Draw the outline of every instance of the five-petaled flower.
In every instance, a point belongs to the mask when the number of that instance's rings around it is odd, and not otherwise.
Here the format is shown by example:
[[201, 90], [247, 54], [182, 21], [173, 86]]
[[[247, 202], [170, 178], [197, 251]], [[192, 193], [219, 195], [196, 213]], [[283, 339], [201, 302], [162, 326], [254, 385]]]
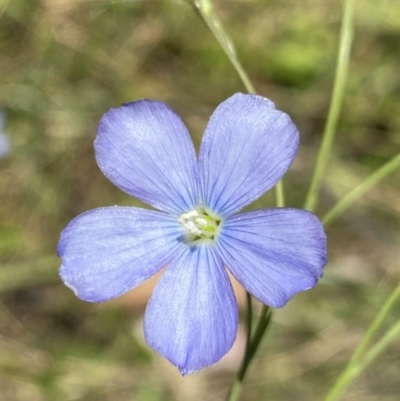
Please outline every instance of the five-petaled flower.
[[203, 138], [198, 158], [188, 132], [180, 117], [167, 105], [158, 101], [142, 100], [126, 104], [105, 114], [101, 120], [95, 142], [96, 160], [103, 173], [119, 188], [159, 210], [115, 206], [96, 209], [76, 217], [62, 232], [58, 250], [62, 262], [60, 274], [64, 282], [84, 301], [101, 302], [118, 296], [145, 281], [166, 266], [147, 306], [144, 321], [144, 332], [148, 344], [176, 365], [184, 376], [216, 362], [231, 348], [237, 334], [238, 312], [236, 301], [226, 269], [259, 301], [273, 307], [283, 307], [294, 294], [315, 287], [326, 261], [326, 237], [319, 219], [307, 211], [288, 208], [274, 208], [239, 214], [235, 214], [275, 185], [289, 168], [298, 150], [299, 138], [297, 129], [286, 113], [276, 110], [274, 103], [260, 96], [236, 94], [219, 105], [210, 119]]

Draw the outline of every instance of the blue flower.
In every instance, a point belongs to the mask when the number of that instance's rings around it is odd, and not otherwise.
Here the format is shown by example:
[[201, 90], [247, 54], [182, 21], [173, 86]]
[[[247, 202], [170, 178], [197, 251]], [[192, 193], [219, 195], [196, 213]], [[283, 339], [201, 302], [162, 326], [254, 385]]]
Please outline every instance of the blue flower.
[[62, 279], [81, 299], [92, 302], [101, 302], [118, 296], [145, 281], [166, 266], [147, 306], [144, 322], [144, 332], [148, 344], [176, 365], [184, 376], [216, 362], [231, 348], [237, 334], [238, 312], [236, 301], [226, 269], [259, 301], [273, 307], [283, 307], [294, 294], [315, 287], [326, 261], [326, 237], [319, 219], [307, 211], [288, 208], [276, 208], [235, 214], [275, 185], [291, 165], [299, 147], [299, 137], [297, 129], [286, 113], [277, 110], [272, 102], [260, 96], [236, 94], [219, 105], [210, 119], [203, 138], [198, 159], [188, 132], [180, 117], [163, 102], [142, 100], [126, 104], [105, 114], [101, 120], [94, 146], [97, 162], [104, 175], [123, 191], [151, 205], [160, 211], [129, 207], [105, 207], [86, 212], [72, 220], [62, 233], [58, 248], [62, 262], [60, 273]]

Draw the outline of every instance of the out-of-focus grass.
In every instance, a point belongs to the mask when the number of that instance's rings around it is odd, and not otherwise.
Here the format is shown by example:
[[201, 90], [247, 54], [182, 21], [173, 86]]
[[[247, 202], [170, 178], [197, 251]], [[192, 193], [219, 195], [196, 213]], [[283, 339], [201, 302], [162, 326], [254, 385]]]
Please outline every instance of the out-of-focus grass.
[[[144, 299], [134, 298], [97, 307], [80, 301], [58, 281], [55, 250], [60, 230], [76, 215], [95, 206], [140, 204], [112, 186], [101, 174], [94, 161], [92, 144], [100, 116], [111, 107], [141, 97], [162, 99], [177, 109], [189, 126], [197, 145], [208, 118], [215, 106], [234, 92], [245, 90], [212, 36], [186, 4], [176, 1], [30, 0], [4, 0], [0, 2], [0, 104], [6, 116], [5, 132], [10, 136], [11, 152], [0, 161], [0, 396], [0, 401], [43, 400], [222, 400], [232, 379], [231, 370], [209, 370], [185, 379], [144, 345], [140, 329]], [[337, 375], [383, 301], [400, 278], [400, 185], [399, 174], [394, 173], [372, 190], [329, 229], [330, 262], [324, 278], [315, 290], [299, 295], [275, 315], [275, 321], [261, 357], [250, 370], [243, 400], [320, 400]], [[259, 93], [269, 97], [292, 116], [302, 133], [302, 148], [284, 183], [288, 206], [302, 206], [329, 104], [340, 21], [340, 4], [334, 1], [216, 1], [217, 11], [237, 46], [239, 55]], [[348, 88], [337, 137], [318, 212], [320, 217], [340, 198], [400, 150], [400, 3], [395, 0], [367, 0], [357, 2], [355, 39]], [[400, 365], [398, 360], [399, 344], [395, 344], [365, 373], [344, 399], [349, 400], [398, 401]], [[273, 197], [268, 194], [251, 207], [272, 206]], [[387, 325], [400, 317], [394, 311]]]

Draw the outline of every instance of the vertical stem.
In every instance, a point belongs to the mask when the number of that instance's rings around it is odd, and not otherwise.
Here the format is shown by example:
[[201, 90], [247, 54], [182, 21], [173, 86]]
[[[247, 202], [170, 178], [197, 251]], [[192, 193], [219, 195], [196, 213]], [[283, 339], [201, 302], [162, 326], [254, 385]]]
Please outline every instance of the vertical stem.
[[350, 56], [351, 47], [353, 36], [353, 12], [354, 0], [344, 0], [344, 5], [339, 47], [333, 92], [329, 111], [326, 124], [324, 129], [322, 143], [319, 152], [312, 180], [305, 204], [305, 208], [314, 212], [318, 200], [319, 192], [324, 174], [326, 169], [336, 130], [341, 107], [344, 95], [347, 79]]
[[243, 359], [242, 364], [237, 374], [236, 379], [233, 384], [229, 395], [227, 401], [237, 401], [241, 393], [242, 387], [243, 382], [249, 366], [252, 360], [258, 349], [262, 339], [263, 338], [271, 320], [272, 313], [269, 307], [264, 305], [262, 311], [252, 338], [246, 349], [245, 355]]
[[[211, 0], [187, 0], [193, 5], [196, 11], [202, 18], [219, 43], [238, 74], [242, 82], [248, 93], [257, 94], [246, 72], [242, 66], [237, 56], [235, 48], [230, 38], [226, 33], [218, 17], [214, 12], [213, 5]], [[247, 335], [246, 350], [241, 367], [233, 384], [230, 393], [228, 397], [228, 401], [237, 401], [241, 393], [243, 381], [250, 363], [254, 356], [268, 327], [272, 317], [272, 313], [268, 306], [263, 306], [262, 312], [252, 337], [252, 313], [251, 296], [247, 292]], [[284, 195], [282, 182], [281, 181], [276, 184], [276, 202], [278, 207], [284, 207]]]
[[249, 347], [251, 339], [252, 327], [252, 320], [253, 316], [252, 309], [252, 298], [250, 294], [246, 291], [246, 295], [247, 313], [247, 321], [246, 340], [246, 349]]
[[281, 181], [279, 181], [275, 188], [276, 192], [276, 203], [277, 207], [284, 207], [285, 203], [285, 199], [283, 185], [282, 179]]
[[264, 305], [253, 336], [251, 339], [248, 349], [247, 349], [243, 360], [242, 365], [237, 375], [237, 381], [242, 382], [244, 379], [247, 372], [248, 367], [256, 352], [267, 329], [272, 316], [272, 313], [268, 306]]

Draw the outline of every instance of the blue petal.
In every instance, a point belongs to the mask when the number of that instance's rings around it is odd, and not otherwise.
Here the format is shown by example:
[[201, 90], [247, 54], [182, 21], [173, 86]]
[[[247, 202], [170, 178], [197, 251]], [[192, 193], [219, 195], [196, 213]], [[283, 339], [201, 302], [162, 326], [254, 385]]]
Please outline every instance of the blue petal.
[[198, 172], [194, 147], [189, 134], [184, 124], [178, 115], [164, 103], [158, 101], [142, 100], [126, 104], [116, 109], [112, 109], [101, 118], [95, 143], [96, 160], [101, 170], [114, 184], [127, 193], [161, 210], [179, 213], [192, 209], [198, 202], [197, 190]]
[[211, 118], [204, 135], [200, 150], [199, 163], [202, 191], [202, 200], [212, 211], [228, 216], [239, 210], [253, 201], [277, 183], [290, 166], [297, 152], [299, 144], [299, 137], [297, 129], [286, 113], [276, 110], [272, 102], [260, 96], [236, 94], [218, 106]]
[[291, 297], [297, 293], [314, 287], [323, 273], [323, 268], [327, 261], [326, 237], [321, 223], [315, 215], [304, 210], [280, 208], [264, 210], [237, 215], [229, 219], [225, 222], [220, 235], [218, 244], [221, 257], [227, 267], [246, 290], [263, 303], [273, 307], [283, 307]]
[[145, 335], [148, 344], [178, 367], [182, 375], [187, 375], [212, 364], [218, 361], [232, 346], [237, 334], [238, 313], [236, 302], [230, 281], [221, 261], [216, 257], [212, 249], [207, 247], [187, 248], [180, 258], [174, 263], [170, 265], [159, 281], [147, 306], [144, 325]]
[[60, 275], [65, 284], [73, 290], [79, 298], [92, 302], [101, 302], [120, 295], [141, 283], [152, 276], [172, 260], [174, 252], [183, 245], [179, 239], [181, 231], [178, 223], [165, 214], [160, 212], [130, 207], [109, 207], [96, 209], [85, 213], [77, 217], [63, 230], [58, 247], [58, 254], [62, 261]]

